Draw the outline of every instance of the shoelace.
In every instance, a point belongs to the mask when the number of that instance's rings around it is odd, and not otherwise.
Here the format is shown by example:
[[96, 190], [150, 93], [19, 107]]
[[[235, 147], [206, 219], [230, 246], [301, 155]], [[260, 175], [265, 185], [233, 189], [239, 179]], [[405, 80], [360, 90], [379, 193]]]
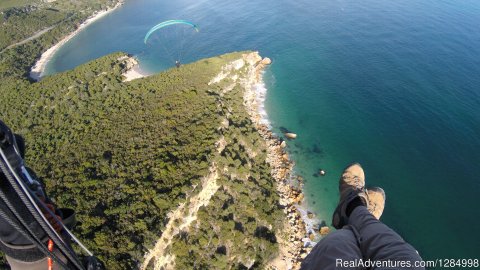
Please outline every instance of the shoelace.
[[361, 189], [359, 190], [363, 189], [363, 182], [362, 184], [359, 177], [355, 175], [356, 176], [353, 176], [354, 181], [353, 186], [357, 189]]

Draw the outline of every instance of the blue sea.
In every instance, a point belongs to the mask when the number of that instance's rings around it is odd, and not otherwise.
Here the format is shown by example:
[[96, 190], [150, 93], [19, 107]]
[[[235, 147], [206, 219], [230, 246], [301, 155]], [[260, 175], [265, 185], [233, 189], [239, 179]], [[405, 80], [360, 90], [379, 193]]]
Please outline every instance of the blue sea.
[[[200, 30], [186, 45], [187, 51], [180, 61], [184, 63], [233, 51], [256, 50], [274, 61], [264, 75], [267, 92], [265, 105], [272, 128], [279, 136], [283, 127], [298, 134], [298, 138], [288, 142], [288, 150], [296, 164], [295, 171], [305, 179], [306, 206], [317, 214], [318, 219], [329, 224], [338, 199], [338, 179], [344, 167], [352, 161], [359, 161], [365, 169], [367, 185], [383, 187], [388, 198], [382, 221], [399, 233], [418, 250], [424, 259], [449, 258], [480, 258], [480, 54], [480, 2], [473, 0], [460, 1], [428, 0], [367, 0], [363, 1], [345, 0], [248, 0], [244, 1], [198, 0], [158, 1], [154, 0], [127, 1], [123, 6], [87, 27], [58, 51], [45, 70], [50, 74], [67, 70], [87, 61], [115, 51], [123, 51], [138, 56], [143, 71], [156, 72], [172, 67], [174, 63], [164, 55], [165, 49], [177, 49], [176, 44], [159, 36], [146, 45], [143, 41], [145, 33], [157, 23], [171, 19], [185, 19], [197, 24]], [[326, 171], [326, 177], [315, 176], [320, 167]]]

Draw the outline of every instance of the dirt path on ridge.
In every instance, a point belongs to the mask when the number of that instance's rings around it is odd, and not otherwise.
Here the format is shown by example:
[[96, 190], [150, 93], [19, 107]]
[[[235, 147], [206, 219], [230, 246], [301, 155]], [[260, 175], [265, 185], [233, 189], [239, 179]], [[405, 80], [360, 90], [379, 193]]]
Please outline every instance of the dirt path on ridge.
[[214, 164], [211, 165], [209, 174], [202, 179], [202, 190], [197, 195], [192, 197], [186, 202], [181, 204], [175, 211], [170, 213], [170, 218], [160, 238], [153, 249], [148, 252], [142, 265], [141, 269], [146, 269], [152, 260], [154, 260], [154, 269], [159, 270], [164, 268], [168, 269], [173, 268], [173, 264], [176, 256], [166, 253], [167, 248], [171, 245], [173, 238], [184, 229], [188, 228], [192, 222], [197, 219], [197, 213], [201, 206], [206, 206], [219, 187], [216, 181], [218, 177], [218, 171]]

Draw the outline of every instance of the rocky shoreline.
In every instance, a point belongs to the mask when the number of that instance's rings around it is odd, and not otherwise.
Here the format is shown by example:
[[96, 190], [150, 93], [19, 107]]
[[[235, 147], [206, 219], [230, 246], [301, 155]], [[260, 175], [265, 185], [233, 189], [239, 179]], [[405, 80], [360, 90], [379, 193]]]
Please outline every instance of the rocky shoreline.
[[256, 87], [262, 83], [262, 73], [266, 66], [272, 64], [269, 58], [262, 58], [258, 52], [252, 52], [243, 56], [245, 62], [248, 63], [248, 71], [247, 80], [242, 83], [245, 89], [244, 96], [244, 104], [256, 128], [261, 136], [265, 140], [267, 147], [267, 161], [272, 168], [271, 173], [276, 182], [278, 191], [280, 198], [280, 203], [286, 216], [283, 231], [276, 233], [279, 235], [278, 240], [280, 247], [280, 252], [278, 257], [269, 264], [270, 269], [299, 269], [301, 262], [312, 248], [304, 247], [303, 239], [308, 237], [306, 230], [306, 225], [298, 208], [304, 199], [301, 183], [297, 186], [292, 185], [291, 180], [294, 163], [289, 158], [288, 154], [285, 149], [287, 143], [276, 136], [266, 124], [262, 123], [258, 108], [259, 108], [259, 102], [257, 98]]

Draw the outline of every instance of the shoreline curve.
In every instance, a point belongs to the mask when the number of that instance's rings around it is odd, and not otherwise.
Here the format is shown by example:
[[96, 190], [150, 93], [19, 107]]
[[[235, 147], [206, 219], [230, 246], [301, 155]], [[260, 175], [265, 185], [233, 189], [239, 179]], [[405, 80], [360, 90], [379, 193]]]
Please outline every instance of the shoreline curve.
[[89, 25], [100, 19], [113, 11], [124, 4], [124, 0], [120, 0], [116, 5], [105, 10], [98, 11], [94, 14], [81, 23], [79, 27], [54, 45], [42, 53], [40, 57], [31, 68], [29, 75], [30, 78], [36, 81], [40, 81], [44, 74], [46, 66], [53, 56], [60, 48], [81, 31]]

